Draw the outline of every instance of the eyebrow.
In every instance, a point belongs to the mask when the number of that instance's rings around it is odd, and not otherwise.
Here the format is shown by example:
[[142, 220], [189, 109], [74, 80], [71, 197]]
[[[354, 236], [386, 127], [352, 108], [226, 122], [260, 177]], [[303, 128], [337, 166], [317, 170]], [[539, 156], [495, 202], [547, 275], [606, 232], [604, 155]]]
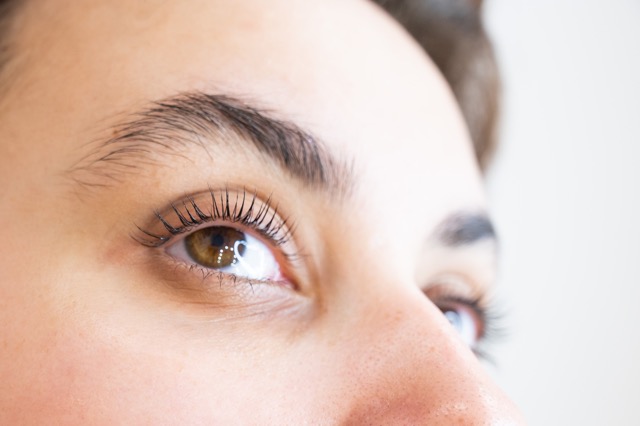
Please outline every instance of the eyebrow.
[[242, 149], [254, 155], [260, 155], [286, 172], [305, 185], [330, 192], [346, 193], [353, 187], [355, 180], [351, 164], [333, 154], [321, 140], [292, 122], [275, 118], [269, 113], [231, 96], [209, 94], [202, 92], [189, 92], [151, 103], [147, 108], [128, 115], [124, 121], [110, 128], [111, 137], [93, 142], [94, 148], [69, 170], [72, 179], [83, 186], [101, 187], [124, 181], [133, 173], [142, 167], [158, 165], [162, 160], [172, 156], [185, 157], [183, 150], [194, 145], [204, 149], [209, 157], [214, 158], [211, 149], [220, 146], [232, 149]]
[[485, 213], [458, 212], [451, 215], [444, 219], [438, 226], [434, 234], [435, 240], [447, 247], [455, 248], [472, 245], [486, 240], [497, 241], [497, 234], [491, 221]]

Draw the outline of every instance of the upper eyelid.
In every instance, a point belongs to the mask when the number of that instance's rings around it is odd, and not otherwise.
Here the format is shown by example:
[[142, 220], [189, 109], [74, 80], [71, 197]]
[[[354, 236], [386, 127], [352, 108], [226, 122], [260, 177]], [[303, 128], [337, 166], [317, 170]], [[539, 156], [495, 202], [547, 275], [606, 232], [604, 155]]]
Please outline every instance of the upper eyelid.
[[[240, 223], [258, 233], [264, 238], [277, 245], [285, 244], [292, 236], [294, 230], [290, 225], [290, 217], [282, 217], [278, 210], [278, 205], [272, 206], [272, 197], [261, 197], [257, 191], [249, 192], [246, 188], [238, 189], [226, 187], [217, 191], [209, 187], [209, 191], [187, 195], [180, 200], [172, 202], [163, 210], [154, 210], [150, 225], [143, 227], [136, 225], [138, 231], [132, 235], [134, 239], [144, 245], [152, 247], [160, 247], [171, 241], [174, 236], [186, 233], [205, 223], [219, 222], [236, 224]], [[203, 199], [210, 203], [209, 208], [202, 208]]]

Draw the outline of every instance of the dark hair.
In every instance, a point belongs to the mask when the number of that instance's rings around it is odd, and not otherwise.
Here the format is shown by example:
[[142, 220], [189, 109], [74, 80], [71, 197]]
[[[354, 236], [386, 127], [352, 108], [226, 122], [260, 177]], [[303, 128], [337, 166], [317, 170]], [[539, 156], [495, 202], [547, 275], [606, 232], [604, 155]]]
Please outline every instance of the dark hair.
[[447, 80], [459, 104], [468, 127], [478, 161], [481, 167], [485, 169], [495, 148], [496, 142], [495, 130], [499, 109], [499, 94], [500, 90], [499, 75], [492, 47], [482, 23], [482, 0], [374, 0], [401, 24], [408, 31], [430, 56]]
[[9, 35], [11, 24], [11, 17], [12, 13], [15, 9], [16, 1], [14, 0], [0, 0], [0, 68], [4, 65], [7, 58], [8, 44]]
[[[13, 30], [14, 22], [13, 18], [20, 2], [16, 0], [0, 0], [0, 77], [4, 77], [5, 69], [10, 58], [10, 54], [11, 34]], [[0, 89], [4, 87], [3, 78], [0, 78]]]

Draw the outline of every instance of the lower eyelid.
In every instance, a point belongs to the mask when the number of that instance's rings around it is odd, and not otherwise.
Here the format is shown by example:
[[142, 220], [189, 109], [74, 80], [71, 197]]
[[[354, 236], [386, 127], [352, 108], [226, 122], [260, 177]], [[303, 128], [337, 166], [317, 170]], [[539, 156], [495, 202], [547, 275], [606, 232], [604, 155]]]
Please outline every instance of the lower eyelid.
[[287, 298], [296, 293], [289, 282], [265, 282], [257, 280], [250, 280], [216, 271], [212, 271], [194, 264], [188, 264], [169, 255], [163, 250], [153, 250], [152, 256], [146, 260], [147, 275], [158, 277], [150, 282], [152, 288], [163, 293], [168, 292], [173, 295], [169, 300], [206, 307], [242, 309], [258, 304]]

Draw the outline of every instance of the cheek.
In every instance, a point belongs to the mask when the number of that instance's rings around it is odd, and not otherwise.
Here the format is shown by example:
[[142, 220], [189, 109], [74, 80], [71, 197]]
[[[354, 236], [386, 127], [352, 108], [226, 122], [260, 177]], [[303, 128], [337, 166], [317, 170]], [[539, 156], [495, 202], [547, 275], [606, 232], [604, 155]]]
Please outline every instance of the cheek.
[[175, 413], [179, 415], [189, 397], [186, 386], [180, 384], [180, 366], [167, 364], [158, 359], [151, 358], [143, 351], [123, 351], [121, 347], [88, 334], [75, 328], [69, 328], [30, 336], [29, 341], [14, 349], [14, 353], [21, 355], [11, 363], [12, 367], [6, 374], [2, 387], [10, 392], [11, 400], [0, 400], [2, 423], [16, 424], [28, 418], [29, 422], [46, 423], [52, 419], [59, 423], [76, 422], [95, 424], [116, 423], [125, 424], [157, 423], [152, 420], [153, 413], [162, 414], [170, 406]]
[[271, 363], [253, 362], [240, 354], [235, 360], [223, 353], [218, 345], [208, 344], [209, 350], [185, 339], [182, 346], [193, 346], [192, 350], [180, 351], [169, 346], [165, 352], [158, 350], [164, 343], [147, 339], [97, 334], [95, 329], [86, 332], [86, 327], [73, 326], [47, 335], [39, 335], [13, 353], [27, 354], [13, 364], [0, 387], [2, 395], [11, 395], [10, 399], [0, 398], [0, 424], [45, 424], [54, 419], [56, 424], [216, 424], [254, 423], [258, 419], [270, 419], [277, 424], [284, 412], [297, 418], [292, 423], [300, 423], [313, 406], [314, 388], [309, 383], [321, 383], [322, 377], [306, 380], [293, 372], [291, 364], [280, 355]]
[[[27, 272], [6, 268], [0, 276], [0, 387], [0, 424], [189, 424], [197, 422], [199, 416], [204, 415], [215, 419], [212, 413], [202, 413], [202, 394], [194, 383], [195, 374], [189, 372], [181, 353], [170, 349], [168, 354], [162, 351], [164, 341], [158, 341], [158, 330], [143, 327], [136, 329], [130, 318], [120, 309], [112, 317], [96, 309], [78, 308], [83, 304], [76, 298], [59, 298], [52, 295], [63, 286], [63, 280], [52, 280], [57, 275], [51, 271], [49, 282]], [[119, 300], [109, 300], [107, 304], [118, 305]], [[156, 336], [152, 340], [144, 335], [149, 334]], [[200, 404], [201, 410], [193, 409]]]

